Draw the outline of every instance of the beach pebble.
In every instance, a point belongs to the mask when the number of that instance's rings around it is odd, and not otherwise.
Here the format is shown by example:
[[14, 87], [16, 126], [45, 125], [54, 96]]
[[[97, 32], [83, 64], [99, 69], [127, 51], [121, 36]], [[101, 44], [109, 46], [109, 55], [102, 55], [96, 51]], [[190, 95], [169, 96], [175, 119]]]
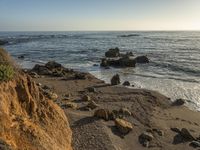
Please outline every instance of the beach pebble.
[[129, 133], [132, 129], [133, 127], [131, 123], [123, 119], [121, 119], [117, 118], [116, 120], [115, 118], [115, 125], [120, 133], [125, 134]]

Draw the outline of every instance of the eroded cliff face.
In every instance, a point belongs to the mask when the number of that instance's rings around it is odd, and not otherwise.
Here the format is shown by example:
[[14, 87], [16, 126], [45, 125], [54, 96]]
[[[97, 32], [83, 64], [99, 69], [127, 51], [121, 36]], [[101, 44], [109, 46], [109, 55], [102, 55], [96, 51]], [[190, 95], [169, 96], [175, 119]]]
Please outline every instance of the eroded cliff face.
[[10, 81], [0, 83], [0, 140], [3, 141], [5, 146], [10, 147], [15, 150], [21, 150], [25, 149], [32, 150], [71, 150], [71, 132], [68, 121], [62, 109], [52, 101], [47, 99], [42, 95], [37, 86], [30, 77], [22, 73], [20, 73], [16, 78]]

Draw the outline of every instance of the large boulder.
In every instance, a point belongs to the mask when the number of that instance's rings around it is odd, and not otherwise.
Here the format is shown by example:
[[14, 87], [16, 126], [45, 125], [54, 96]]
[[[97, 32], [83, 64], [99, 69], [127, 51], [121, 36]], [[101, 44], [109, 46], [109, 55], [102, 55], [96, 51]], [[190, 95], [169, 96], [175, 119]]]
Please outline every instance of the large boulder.
[[128, 56], [126, 56], [119, 59], [119, 66], [122, 67], [135, 67], [136, 62], [135, 59], [132, 59]]
[[46, 68], [53, 70], [51, 69], [55, 69], [63, 67], [62, 65], [54, 61], [50, 61], [44, 65], [46, 66], [44, 67], [48, 67]]
[[135, 58], [136, 63], [149, 63], [149, 60], [147, 56], [139, 56]]
[[31, 71], [32, 72], [34, 72], [38, 74], [39, 75], [51, 75], [52, 73], [53, 72], [46, 67], [47, 66], [41, 66], [43, 65], [36, 64]]
[[118, 74], [114, 75], [111, 79], [111, 85], [116, 85], [120, 84], [120, 76]]
[[111, 49], [109, 49], [105, 54], [106, 57], [119, 57], [120, 55], [119, 48], [115, 47], [117, 48]]

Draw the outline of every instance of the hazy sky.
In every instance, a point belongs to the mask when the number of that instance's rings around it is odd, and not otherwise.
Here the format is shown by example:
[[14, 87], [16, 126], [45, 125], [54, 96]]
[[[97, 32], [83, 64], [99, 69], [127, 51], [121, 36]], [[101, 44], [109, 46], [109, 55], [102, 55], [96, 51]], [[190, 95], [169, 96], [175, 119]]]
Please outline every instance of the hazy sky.
[[62, 30], [60, 31], [77, 30], [200, 30], [200, 0], [0, 0], [0, 31], [33, 31], [44, 31], [48, 30], [53, 31]]

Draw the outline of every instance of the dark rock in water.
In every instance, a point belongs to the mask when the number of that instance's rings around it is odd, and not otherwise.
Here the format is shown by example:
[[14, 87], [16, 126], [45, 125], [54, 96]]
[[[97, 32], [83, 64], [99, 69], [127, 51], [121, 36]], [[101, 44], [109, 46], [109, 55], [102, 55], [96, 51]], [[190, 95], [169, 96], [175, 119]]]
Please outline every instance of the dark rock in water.
[[130, 58], [126, 56], [127, 57], [124, 57], [116, 59], [104, 59], [106, 58], [102, 59], [101, 64], [102, 67], [106, 67], [110, 66], [117, 67], [135, 67], [136, 62], [135, 59]]
[[93, 64], [93, 66], [98, 66], [98, 64]]
[[180, 106], [185, 104], [185, 100], [183, 99], [179, 99], [175, 100], [172, 104], [174, 106]]
[[121, 67], [135, 67], [136, 62], [135, 59], [130, 59], [132, 58], [125, 56], [127, 57], [123, 57], [118, 60], [120, 68]]
[[130, 86], [130, 82], [128, 81], [126, 81], [122, 84], [125, 86]]
[[62, 65], [54, 61], [50, 61], [44, 65], [49, 69], [53, 69], [60, 68], [62, 67]]
[[138, 34], [129, 34], [127, 35], [122, 35], [118, 37], [130, 37], [141, 36]]
[[24, 55], [20, 55], [19, 57], [18, 55], [18, 59], [24, 59], [26, 57]]
[[9, 43], [8, 41], [0, 40], [0, 45], [5, 45]]
[[109, 49], [105, 54], [106, 57], [119, 57], [120, 56], [119, 49], [120, 48], [115, 47], [117, 48], [111, 49]]
[[120, 76], [118, 74], [114, 75], [111, 79], [111, 85], [116, 85], [120, 84]]
[[200, 147], [200, 142], [198, 141], [192, 141], [189, 145], [194, 148]]
[[135, 58], [136, 63], [149, 63], [149, 60], [147, 56], [139, 56]]

